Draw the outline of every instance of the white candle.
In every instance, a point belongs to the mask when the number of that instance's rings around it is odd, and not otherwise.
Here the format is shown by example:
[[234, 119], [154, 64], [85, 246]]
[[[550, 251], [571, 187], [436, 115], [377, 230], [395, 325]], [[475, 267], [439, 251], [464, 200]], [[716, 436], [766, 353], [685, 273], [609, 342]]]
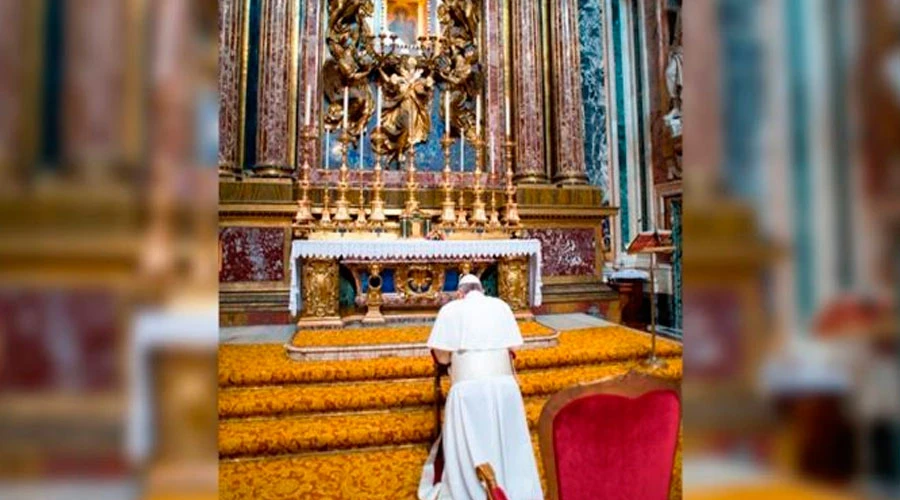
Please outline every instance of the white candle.
[[325, 137], [326, 141], [325, 152], [325, 168], [326, 172], [330, 166], [331, 142], [330, 144], [330, 128], [326, 127], [325, 130], [326, 132]]
[[494, 138], [492, 135], [490, 139], [489, 151], [491, 159], [490, 162], [491, 166], [490, 171], [492, 175], [494, 174], [495, 170], [495, 162], [493, 161], [494, 155]]
[[364, 170], [363, 169], [364, 161], [364, 137], [365, 127], [363, 126], [360, 131], [359, 138], [359, 162], [358, 166], [360, 171]]
[[377, 88], [377, 127], [381, 127], [382, 103], [382, 90], [380, 84]]
[[450, 94], [449, 90], [445, 90], [445, 126], [446, 134], [449, 138], [450, 134]]
[[348, 111], [349, 95], [349, 91], [348, 87], [344, 87], [343, 104], [343, 128], [346, 130], [348, 127]]
[[479, 94], [476, 99], [476, 137], [480, 137], [481, 131], [481, 97]]
[[506, 133], [507, 137], [511, 137], [511, 111], [510, 100], [508, 96], [506, 98], [506, 116], [505, 114], [506, 122], [505, 121], [506, 128]]
[[308, 84], [306, 88], [306, 102], [304, 119], [304, 123], [307, 127], [310, 125], [311, 115], [311, 85]]
[[464, 150], [465, 142], [464, 135], [461, 129], [460, 131], [459, 144], [460, 144], [459, 153], [459, 164], [460, 172], [464, 172], [464, 166], [465, 148]]

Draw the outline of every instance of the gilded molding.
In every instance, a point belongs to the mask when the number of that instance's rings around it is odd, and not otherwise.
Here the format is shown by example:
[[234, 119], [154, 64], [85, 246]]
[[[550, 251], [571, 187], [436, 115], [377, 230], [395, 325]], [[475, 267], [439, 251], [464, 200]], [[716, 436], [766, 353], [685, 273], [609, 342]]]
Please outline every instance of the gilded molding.
[[554, 182], [565, 184], [587, 184], [584, 157], [584, 114], [582, 98], [581, 70], [578, 33], [578, 9], [577, 0], [559, 0], [550, 2], [551, 70], [553, 106], [553, 130], [555, 147], [555, 171], [553, 177]]
[[256, 175], [268, 177], [289, 177], [293, 173], [295, 160], [297, 95], [297, 24], [299, 17], [299, 0], [262, 0], [260, 39], [260, 70], [258, 106], [257, 160], [254, 169]]

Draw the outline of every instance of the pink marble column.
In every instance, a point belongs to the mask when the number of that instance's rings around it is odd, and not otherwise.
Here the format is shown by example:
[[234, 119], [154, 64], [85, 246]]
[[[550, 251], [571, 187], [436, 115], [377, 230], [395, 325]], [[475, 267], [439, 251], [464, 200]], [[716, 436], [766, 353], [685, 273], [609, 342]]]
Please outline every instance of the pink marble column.
[[24, 80], [25, 56], [22, 49], [26, 31], [30, 27], [26, 23], [26, 2], [0, 2], [0, 19], [7, 20], [5, 27], [0, 32], [0, 68], [4, 69], [0, 77], [0, 192], [16, 189], [21, 180], [21, 163], [32, 148], [23, 143], [23, 127], [26, 109], [25, 95], [26, 89]]
[[243, 125], [245, 109], [245, 96], [246, 82], [244, 76], [246, 62], [245, 57], [247, 42], [248, 0], [219, 0], [219, 78], [218, 82], [219, 98], [219, 140], [218, 163], [220, 176], [229, 176], [240, 174], [243, 158]]
[[483, 0], [482, 21], [483, 56], [485, 79], [485, 112], [484, 121], [485, 131], [484, 135], [486, 152], [485, 163], [485, 172], [490, 173], [492, 168], [502, 174], [504, 170], [503, 157], [503, 144], [505, 140], [504, 109], [505, 105], [504, 76], [503, 4], [503, 0]]
[[553, 138], [555, 146], [553, 181], [559, 184], [587, 184], [584, 157], [584, 112], [582, 98], [580, 51], [578, 32], [578, 9], [577, 0], [558, 0], [550, 2], [551, 80]]
[[294, 170], [295, 154], [297, 91], [297, 29], [299, 0], [262, 0], [259, 50], [260, 72], [258, 98], [257, 160], [254, 169], [255, 175], [263, 177], [289, 177]]
[[[304, 22], [301, 28], [300, 51], [301, 49], [298, 93], [298, 109], [300, 113], [298, 120], [298, 134], [302, 131], [306, 102], [307, 88], [309, 88], [312, 102], [310, 109], [310, 123], [318, 128], [321, 107], [320, 75], [322, 63], [324, 41], [321, 34], [323, 7], [321, 0], [300, 0], [303, 2]], [[314, 148], [310, 148], [310, 165], [314, 168], [321, 164], [319, 146], [323, 141], [317, 140]], [[298, 158], [298, 164], [302, 163], [302, 158]], [[299, 136], [296, 144], [301, 145]], [[297, 151], [303, 151], [299, 147]]]
[[124, 105], [126, 53], [127, 3], [120, 0], [82, 0], [65, 8], [65, 52], [66, 68], [63, 84], [62, 150], [64, 163], [72, 168], [71, 174], [83, 181], [110, 181], [116, 176], [113, 171], [122, 158], [125, 109]]
[[540, 34], [540, 5], [538, 0], [510, 0], [511, 13], [513, 65], [513, 84], [515, 96], [513, 120], [515, 130], [516, 154], [515, 169], [518, 182], [547, 182], [544, 158], [544, 118], [542, 81], [543, 75]]

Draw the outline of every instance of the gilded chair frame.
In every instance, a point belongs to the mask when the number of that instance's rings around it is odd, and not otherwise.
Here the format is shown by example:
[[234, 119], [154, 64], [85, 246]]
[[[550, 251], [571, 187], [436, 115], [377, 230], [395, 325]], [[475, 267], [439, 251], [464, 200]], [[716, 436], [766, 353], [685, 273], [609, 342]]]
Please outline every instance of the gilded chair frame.
[[[635, 371], [630, 371], [623, 375], [613, 376], [596, 381], [580, 384], [555, 393], [545, 405], [539, 418], [538, 431], [541, 457], [547, 482], [548, 491], [544, 493], [549, 500], [559, 500], [558, 479], [554, 451], [553, 422], [557, 414], [569, 403], [582, 398], [595, 395], [612, 395], [635, 399], [645, 394], [658, 390], [675, 392], [679, 402], [679, 429], [681, 424], [681, 392], [680, 381], [675, 381]], [[673, 464], [677, 450], [677, 444], [673, 449]], [[669, 481], [671, 487], [672, 476]]]

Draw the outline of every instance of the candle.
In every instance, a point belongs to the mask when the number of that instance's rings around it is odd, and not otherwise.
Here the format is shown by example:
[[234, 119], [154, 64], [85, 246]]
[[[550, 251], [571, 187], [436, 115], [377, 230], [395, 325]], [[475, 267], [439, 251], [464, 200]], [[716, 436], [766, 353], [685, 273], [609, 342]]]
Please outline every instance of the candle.
[[446, 134], [449, 138], [450, 134], [450, 94], [449, 90], [445, 90], [445, 124]]
[[310, 125], [311, 113], [311, 85], [308, 84], [306, 88], [306, 94], [304, 122], [305, 125], [308, 126]]
[[359, 138], [359, 162], [358, 166], [360, 171], [364, 170], [363, 169], [364, 161], [364, 136], [365, 128], [366, 127], [362, 126], [360, 131]]
[[506, 133], [507, 137], [511, 137], [511, 111], [510, 100], [508, 96], [506, 98], [506, 120], [505, 124], [506, 128]]
[[465, 142], [464, 136], [462, 130], [460, 130], [459, 145], [460, 143], [459, 154], [459, 162], [460, 172], [464, 172], [464, 166], [465, 148], [464, 150]]
[[476, 137], [480, 137], [481, 131], [481, 97], [479, 94], [476, 99]]
[[348, 127], [348, 111], [349, 95], [349, 91], [348, 87], [345, 87], [343, 97], [343, 128], [346, 130]]
[[495, 162], [493, 161], [494, 157], [494, 139], [493, 134], [490, 139], [489, 152], [491, 157], [490, 164], [490, 170], [492, 176], [495, 172]]
[[331, 145], [330, 138], [330, 128], [326, 126], [325, 129], [326, 134], [325, 135], [325, 140], [326, 144], [325, 149], [325, 170], [327, 171], [330, 166]]
[[377, 127], [381, 127], [382, 103], [382, 90], [379, 84], [377, 88]]

